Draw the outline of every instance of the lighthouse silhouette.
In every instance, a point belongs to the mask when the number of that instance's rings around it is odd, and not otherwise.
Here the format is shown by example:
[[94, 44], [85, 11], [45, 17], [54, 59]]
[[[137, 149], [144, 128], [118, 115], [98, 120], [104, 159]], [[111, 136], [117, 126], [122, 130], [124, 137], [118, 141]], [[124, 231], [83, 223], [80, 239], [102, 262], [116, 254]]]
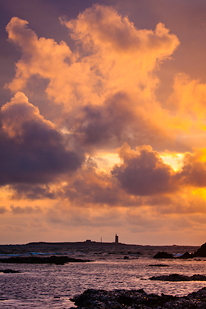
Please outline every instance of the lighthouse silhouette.
[[115, 243], [118, 243], [118, 235], [116, 233], [115, 238]]

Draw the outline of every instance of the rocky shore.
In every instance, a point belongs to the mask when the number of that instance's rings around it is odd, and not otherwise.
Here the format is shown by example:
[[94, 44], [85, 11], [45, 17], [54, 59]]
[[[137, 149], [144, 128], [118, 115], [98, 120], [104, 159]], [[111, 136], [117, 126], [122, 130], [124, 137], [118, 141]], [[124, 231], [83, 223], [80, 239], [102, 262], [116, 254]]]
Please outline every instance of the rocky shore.
[[192, 293], [188, 295], [183, 297], [179, 297], [168, 295], [161, 294], [161, 296], [154, 294], [149, 294], [145, 293], [143, 289], [137, 290], [118, 290], [112, 291], [98, 290], [90, 289], [79, 295], [72, 298], [73, 299], [70, 300], [74, 302], [78, 309], [86, 308], [101, 309], [113, 309], [111, 308], [120, 309], [125, 309], [123, 308], [134, 309], [138, 308], [145, 309], [150, 309], [148, 308], [158, 309], [162, 308], [167, 309], [172, 309], [176, 308], [180, 309], [197, 308], [206, 309], [206, 288], [202, 288], [201, 290]]
[[89, 262], [89, 260], [78, 259], [74, 258], [70, 258], [67, 256], [55, 256], [43, 257], [31, 256], [29, 257], [18, 257], [2, 258], [0, 259], [0, 263], [5, 263], [20, 264], [24, 263], [29, 264], [49, 264], [64, 265], [65, 263], [74, 262]]

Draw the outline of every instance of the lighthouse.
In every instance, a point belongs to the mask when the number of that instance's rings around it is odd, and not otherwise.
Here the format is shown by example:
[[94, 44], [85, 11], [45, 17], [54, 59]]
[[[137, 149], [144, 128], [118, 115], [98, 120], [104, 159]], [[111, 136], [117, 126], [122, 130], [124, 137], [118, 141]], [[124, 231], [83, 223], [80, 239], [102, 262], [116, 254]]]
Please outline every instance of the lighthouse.
[[117, 245], [118, 241], [118, 235], [116, 233], [115, 238], [115, 242]]

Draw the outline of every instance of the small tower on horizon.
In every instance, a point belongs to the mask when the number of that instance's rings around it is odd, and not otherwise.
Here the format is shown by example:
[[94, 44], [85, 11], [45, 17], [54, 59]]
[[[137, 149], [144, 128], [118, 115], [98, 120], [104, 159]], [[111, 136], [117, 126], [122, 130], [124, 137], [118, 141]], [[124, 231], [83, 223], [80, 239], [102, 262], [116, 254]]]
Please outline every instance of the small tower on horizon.
[[118, 243], [118, 235], [116, 233], [115, 238], [115, 243]]

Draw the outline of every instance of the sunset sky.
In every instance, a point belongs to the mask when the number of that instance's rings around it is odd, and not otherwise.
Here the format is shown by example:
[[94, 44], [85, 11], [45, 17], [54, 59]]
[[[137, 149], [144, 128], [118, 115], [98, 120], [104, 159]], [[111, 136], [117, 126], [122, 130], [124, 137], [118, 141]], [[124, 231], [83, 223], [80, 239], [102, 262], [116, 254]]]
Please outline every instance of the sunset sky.
[[83, 241], [87, 239], [113, 242], [115, 233], [119, 234], [119, 240], [124, 243], [158, 245], [200, 245], [206, 241], [206, 0], [102, 0], [97, 2], [92, 0], [1, 0], [0, 5], [0, 201], [0, 244], [15, 243], [25, 243], [33, 241]]

